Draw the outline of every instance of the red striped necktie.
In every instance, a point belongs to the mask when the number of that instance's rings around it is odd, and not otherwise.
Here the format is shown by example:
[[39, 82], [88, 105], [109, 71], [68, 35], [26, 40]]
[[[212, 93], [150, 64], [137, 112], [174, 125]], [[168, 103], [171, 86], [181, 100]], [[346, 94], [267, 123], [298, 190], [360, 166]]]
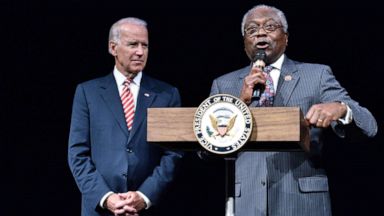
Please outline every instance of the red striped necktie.
[[134, 114], [134, 97], [130, 89], [130, 84], [133, 81], [127, 78], [125, 82], [122, 84], [124, 85], [121, 97], [123, 108], [124, 111], [127, 124], [128, 130], [131, 130], [133, 124]]

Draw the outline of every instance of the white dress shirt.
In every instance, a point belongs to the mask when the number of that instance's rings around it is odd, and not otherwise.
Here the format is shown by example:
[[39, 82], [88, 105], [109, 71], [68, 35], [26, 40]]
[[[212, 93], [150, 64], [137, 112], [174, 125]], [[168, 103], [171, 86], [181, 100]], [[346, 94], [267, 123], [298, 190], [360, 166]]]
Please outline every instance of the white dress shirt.
[[[134, 99], [135, 111], [136, 109], [136, 103], [140, 86], [142, 76], [142, 72], [139, 72], [134, 78], [130, 84], [130, 91], [132, 92]], [[121, 95], [124, 87], [124, 83], [126, 80], [126, 78], [122, 73], [118, 71], [116, 67], [115, 66], [113, 73], [113, 74], [115, 78], [119, 93], [119, 95]]]

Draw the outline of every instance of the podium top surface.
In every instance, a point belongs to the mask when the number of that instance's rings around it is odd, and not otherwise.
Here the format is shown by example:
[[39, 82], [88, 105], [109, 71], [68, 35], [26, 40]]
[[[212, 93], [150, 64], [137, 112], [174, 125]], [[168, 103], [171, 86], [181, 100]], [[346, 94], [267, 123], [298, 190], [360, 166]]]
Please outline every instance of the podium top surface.
[[[278, 150], [279, 147], [283, 150], [289, 149], [294, 150], [308, 150], [309, 146], [309, 128], [307, 127], [300, 108], [296, 107], [258, 107], [256, 108], [250, 108], [253, 118], [253, 127], [251, 136], [246, 146], [247, 149], [253, 149], [257, 145], [265, 150]], [[162, 143], [167, 147], [179, 149], [195, 150], [201, 148], [194, 134], [193, 126], [194, 116], [197, 108], [148, 108], [148, 118], [147, 127], [148, 131], [147, 138], [148, 142]], [[278, 146], [270, 149], [269, 149], [272, 145]]]

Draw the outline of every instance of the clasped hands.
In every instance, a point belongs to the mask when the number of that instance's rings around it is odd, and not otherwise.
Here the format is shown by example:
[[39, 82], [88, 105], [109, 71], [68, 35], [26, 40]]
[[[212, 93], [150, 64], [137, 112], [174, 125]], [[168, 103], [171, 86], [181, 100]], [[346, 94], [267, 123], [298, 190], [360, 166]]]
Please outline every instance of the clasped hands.
[[122, 193], [115, 193], [109, 196], [106, 201], [106, 208], [112, 212], [113, 212], [115, 216], [139, 216], [138, 212], [146, 207], [146, 204], [144, 200], [137, 192], [133, 191], [128, 191], [130, 192]]

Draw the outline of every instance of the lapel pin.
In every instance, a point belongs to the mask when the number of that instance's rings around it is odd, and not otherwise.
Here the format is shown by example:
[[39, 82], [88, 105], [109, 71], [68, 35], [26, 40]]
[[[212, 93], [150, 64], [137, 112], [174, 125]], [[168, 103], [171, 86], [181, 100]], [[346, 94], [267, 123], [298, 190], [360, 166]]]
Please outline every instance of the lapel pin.
[[145, 98], [146, 97], [149, 97], [150, 96], [149, 93], [144, 93]]
[[292, 80], [292, 76], [290, 75], [286, 75], [284, 78], [285, 81], [291, 81]]

